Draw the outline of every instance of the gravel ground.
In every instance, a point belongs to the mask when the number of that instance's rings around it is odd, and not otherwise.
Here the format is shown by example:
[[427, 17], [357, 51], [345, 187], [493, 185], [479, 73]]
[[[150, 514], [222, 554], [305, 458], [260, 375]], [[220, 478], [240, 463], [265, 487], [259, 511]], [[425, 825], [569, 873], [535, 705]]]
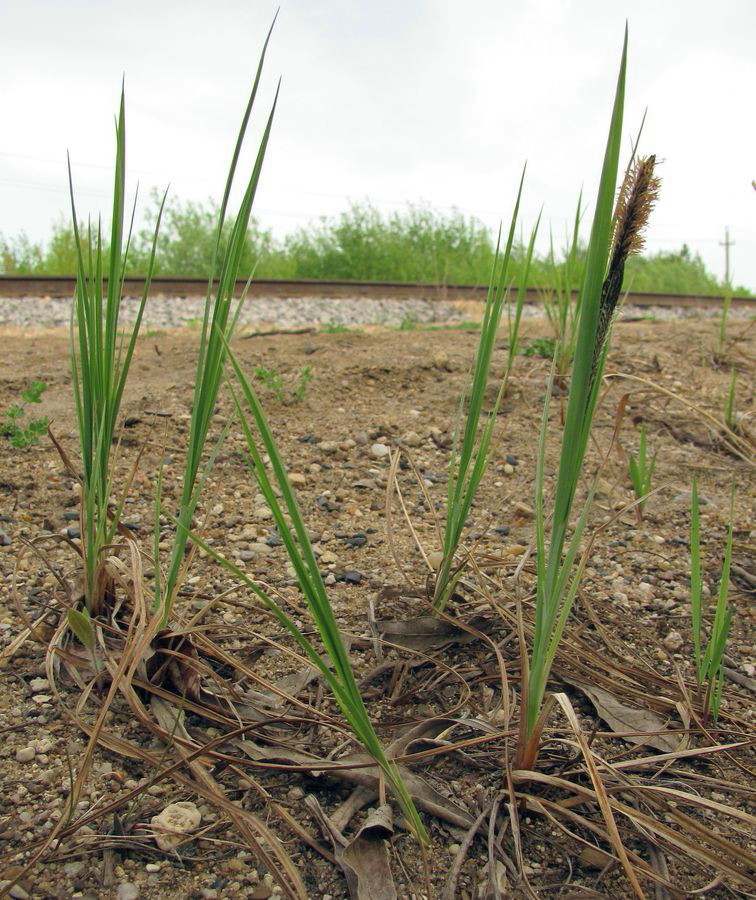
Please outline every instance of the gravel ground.
[[[419, 299], [411, 300], [338, 299], [298, 297], [289, 299], [269, 298], [250, 299], [246, 302], [240, 318], [241, 325], [289, 328], [330, 323], [343, 326], [380, 325], [396, 325], [408, 320], [424, 323], [459, 321], [470, 316], [471, 302], [454, 305]], [[21, 298], [0, 298], [0, 326], [33, 327], [68, 327], [72, 303], [68, 299], [33, 297]], [[203, 298], [182, 298], [157, 296], [150, 299], [146, 307], [143, 324], [146, 328], [167, 328], [178, 327], [202, 318], [204, 305]], [[712, 318], [720, 315], [717, 308], [643, 307], [626, 306], [621, 314], [624, 319], [652, 318], [663, 320], [686, 318]], [[122, 304], [122, 321], [126, 323], [134, 320], [139, 300], [127, 297]], [[754, 314], [753, 308], [730, 309], [730, 319], [748, 318]], [[539, 305], [526, 305], [523, 315], [533, 319], [544, 313]], [[482, 308], [477, 302], [474, 307]]]
[[[340, 628], [356, 638], [351, 655], [360, 679], [369, 675], [369, 714], [388, 743], [399, 725], [442, 721], [444, 743], [480, 732], [447, 728], [449, 715], [487, 730], [504, 725], [500, 659], [518, 687], [519, 649], [512, 626], [519, 584], [525, 597], [534, 587], [532, 564], [520, 568], [523, 551], [532, 542], [536, 444], [549, 361], [538, 356], [518, 358], [494, 439], [491, 463], [467, 522], [498, 604], [495, 614], [482, 603], [475, 610], [496, 652], [482, 641], [433, 646], [420, 666], [417, 653], [384, 652], [381, 670], [372, 642], [372, 618], [398, 622], [425, 614], [425, 566], [412, 535], [430, 550], [436, 548], [435, 509], [443, 509], [456, 413], [479, 338], [475, 332], [419, 329], [403, 331], [363, 328], [346, 333], [280, 334], [235, 343], [243, 369], [274, 368], [290, 386], [304, 365], [312, 368], [312, 382], [297, 403], [256, 382], [296, 491]], [[656, 709], [673, 728], [687, 728], [678, 677], [693, 681], [689, 602], [689, 493], [693, 475], [699, 476], [705, 593], [715, 596], [735, 477], [733, 564], [743, 575], [729, 586], [734, 615], [728, 657], [736, 676], [754, 678], [752, 577], [756, 487], [753, 467], [723, 451], [715, 428], [730, 384], [730, 368], [712, 363], [719, 323], [702, 317], [663, 322], [641, 318], [617, 324], [608, 371], [653, 380], [659, 392], [623, 379], [605, 393], [587, 452], [589, 472], [604, 458], [592, 523], [593, 546], [553, 683], [568, 695], [599, 759], [612, 763], [651, 753], [607, 732], [594, 703], [576, 683], [612, 687], [623, 712]], [[15, 876], [63, 815], [98, 698], [81, 690], [62, 665], [49, 680], [44, 647], [29, 640], [10, 652], [23, 627], [11, 591], [15, 568], [21, 608], [28, 617], [61, 609], [67, 599], [57, 579], [74, 583], [81, 569], [75, 549], [58, 539], [76, 533], [79, 493], [49, 441], [19, 451], [0, 442], [0, 652], [0, 829], [0, 882]], [[278, 900], [270, 874], [217, 806], [169, 776], [145, 786], [174, 756], [119, 697], [107, 719], [107, 732], [122, 739], [130, 755], [99, 748], [74, 810], [76, 831], [48, 851], [12, 894], [20, 900]], [[140, 459], [123, 512], [145, 554], [150, 553], [156, 473], [163, 469], [162, 497], [167, 504], [179, 503], [181, 463], [193, 398], [197, 334], [189, 328], [147, 330], [137, 345], [122, 412], [130, 421], [119, 447], [118, 483]], [[202, 507], [208, 541], [247, 573], [299, 606], [296, 584], [279, 536], [244, 460], [242, 437], [235, 428], [215, 462]], [[238, 807], [263, 819], [287, 848], [313, 900], [340, 900], [349, 894], [341, 869], [294, 835], [277, 811], [285, 811], [321, 843], [330, 840], [303, 799], [311, 793], [330, 817], [353, 792], [349, 782], [255, 766], [249, 773], [275, 801], [269, 804], [234, 765], [212, 771]], [[632, 775], [642, 805], [649, 785], [672, 789], [702, 849], [717, 855], [727, 835], [747, 852], [743, 815], [749, 800], [748, 749], [713, 756], [667, 760]], [[197, 595], [182, 595], [177, 606], [185, 622], [205, 610], [208, 633], [260, 678], [299, 678], [300, 664], [265, 640], [282, 641], [276, 625], [209, 557], [196, 556], [189, 579]], [[500, 830], [503, 851], [520, 860], [535, 895], [599, 896], [624, 900], [633, 894], [619, 866], [609, 872], [604, 855], [591, 856], [550, 820], [521, 815], [517, 849], [510, 828]], [[32, 415], [49, 416], [64, 447], [77, 458], [66, 328], [25, 327], [1, 334], [0, 415], [35, 378], [49, 385]], [[474, 812], [501, 797], [504, 742], [426, 758], [416, 772], [449, 807]], [[300, 691], [313, 716], [285, 713], [275, 744], [338, 758], [349, 748], [340, 729], [310, 725], [336, 709], [318, 684]], [[620, 438], [625, 453], [635, 452], [642, 420], [658, 466], [642, 524], [625, 508], [632, 495], [625, 456], [604, 453], [614, 437], [618, 403], [627, 404]], [[462, 829], [424, 813], [433, 841], [427, 860], [433, 897], [439, 897], [460, 852]], [[392, 874], [400, 900], [419, 896], [424, 866], [416, 847], [398, 822], [390, 846]], [[554, 716], [542, 757], [545, 773], [566, 773], [580, 791], [590, 782], [573, 757], [574, 735], [564, 719]], [[750, 689], [728, 680], [717, 734], [724, 743], [752, 734], [756, 709]], [[202, 830], [174, 852], [160, 849], [152, 822], [176, 801], [197, 806]], [[745, 427], [753, 420], [752, 365], [756, 336], [746, 322], [730, 329], [739, 370], [737, 410]], [[488, 827], [466, 853], [455, 896], [465, 900], [488, 898]], [[660, 841], [676, 896], [692, 896], [719, 873]], [[390, 447], [411, 454], [423, 478], [422, 491], [411, 468], [398, 473], [412, 533], [394, 502], [392, 521], [385, 516]], [[226, 728], [214, 714], [184, 717], [192, 739], [204, 745]], [[559, 398], [555, 398], [546, 467], [548, 496], [558, 458]], [[521, 333], [526, 344], [550, 331], [547, 321], [527, 317]], [[214, 666], [203, 677], [207, 690], [220, 691], [228, 673]], [[709, 900], [731, 900], [737, 886], [725, 882], [708, 891]], [[227, 394], [219, 398], [215, 436], [232, 411]], [[710, 743], [695, 729], [680, 737], [692, 750]], [[230, 682], [236, 695], [262, 687], [242, 677]], [[508, 351], [502, 338], [494, 350], [494, 370], [501, 371]], [[584, 803], [579, 811], [602, 829], [601, 811]], [[467, 320], [480, 313], [480, 303], [450, 311]], [[26, 308], [40, 326], [50, 301]], [[365, 821], [360, 811], [343, 830], [351, 838]], [[300, 311], [303, 304], [277, 300], [272, 311]], [[41, 558], [28, 552], [29, 542], [45, 536]], [[331, 307], [345, 312], [358, 304], [340, 300]], [[413, 307], [394, 303], [399, 321]], [[367, 299], [358, 308], [375, 313], [379, 305]], [[643, 835], [627, 841], [647, 852]], [[161, 552], [171, 551], [167, 522]], [[404, 596], [405, 573], [417, 590]], [[519, 789], [545, 795], [538, 784]], [[185, 300], [162, 306], [186, 310]]]

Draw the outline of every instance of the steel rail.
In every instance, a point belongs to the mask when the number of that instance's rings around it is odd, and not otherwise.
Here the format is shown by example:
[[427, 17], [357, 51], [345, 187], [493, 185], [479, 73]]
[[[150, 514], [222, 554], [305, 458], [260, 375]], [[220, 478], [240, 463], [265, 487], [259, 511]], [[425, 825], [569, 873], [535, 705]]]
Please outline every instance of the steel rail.
[[[418, 299], [437, 301], [471, 300], [483, 301], [486, 295], [486, 287], [478, 285], [435, 285], [431, 284], [339, 280], [332, 281], [265, 279], [256, 279], [250, 286], [248, 297], [270, 297], [283, 299], [310, 298]], [[31, 296], [57, 298], [74, 296], [76, 279], [68, 276], [15, 276], [0, 275], [0, 299]], [[693, 296], [681, 294], [629, 293], [626, 303], [639, 306], [688, 307], [721, 307], [725, 298], [719, 296]], [[176, 298], [205, 296], [208, 280], [200, 278], [159, 277], [152, 280], [150, 295]], [[124, 296], [140, 296], [145, 282], [140, 277], [129, 277], [124, 280]], [[731, 307], [756, 307], [756, 297], [732, 297]], [[544, 290], [529, 287], [526, 294], [526, 303], [542, 302]], [[246, 283], [240, 279], [236, 284], [236, 294], [240, 295]]]

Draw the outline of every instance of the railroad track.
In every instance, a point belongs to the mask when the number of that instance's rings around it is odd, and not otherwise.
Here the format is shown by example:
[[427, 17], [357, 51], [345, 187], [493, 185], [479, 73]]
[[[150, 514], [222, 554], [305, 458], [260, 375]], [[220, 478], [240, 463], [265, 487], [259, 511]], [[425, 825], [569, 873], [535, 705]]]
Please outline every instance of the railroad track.
[[[248, 296], [288, 299], [303, 297], [317, 298], [422, 299], [436, 301], [485, 300], [486, 287], [473, 285], [441, 285], [387, 282], [256, 279], [250, 287]], [[63, 276], [0, 276], [0, 298], [39, 297], [71, 297], [75, 291], [76, 278]], [[626, 303], [639, 306], [687, 307], [721, 307], [724, 297], [649, 293], [630, 293]], [[208, 280], [199, 278], [173, 278], [161, 277], [152, 279], [150, 295], [175, 298], [204, 296]], [[125, 278], [124, 296], [141, 296], [144, 280], [136, 278]], [[756, 297], [732, 297], [732, 307], [756, 307]], [[526, 302], [533, 303], [542, 302], [542, 291], [532, 288], [526, 292]], [[236, 285], [236, 292], [240, 295], [246, 283], [240, 279]]]

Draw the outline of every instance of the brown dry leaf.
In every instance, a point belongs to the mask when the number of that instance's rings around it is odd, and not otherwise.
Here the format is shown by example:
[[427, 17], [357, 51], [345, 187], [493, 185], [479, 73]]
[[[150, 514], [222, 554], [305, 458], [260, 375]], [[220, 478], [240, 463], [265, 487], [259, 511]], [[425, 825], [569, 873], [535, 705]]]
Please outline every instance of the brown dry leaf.
[[425, 651], [436, 649], [450, 643], [468, 643], [474, 640], [473, 636], [445, 620], [430, 616], [424, 616], [405, 620], [395, 621], [385, 620], [376, 622], [376, 627], [382, 638], [405, 649]]
[[315, 797], [310, 794], [304, 801], [333, 843], [335, 856], [344, 873], [352, 900], [396, 900], [397, 894], [390, 868], [387, 841], [393, 833], [391, 810], [387, 805], [381, 806], [371, 813], [354, 838], [347, 841], [331, 819], [326, 815]]
[[621, 735], [624, 740], [639, 746], [650, 746], [664, 753], [675, 752], [679, 747], [679, 739], [673, 735], [665, 733], [666, 721], [652, 711], [628, 705], [622, 702], [613, 694], [601, 688], [561, 675], [561, 680], [580, 690], [593, 704], [598, 714], [612, 730]]

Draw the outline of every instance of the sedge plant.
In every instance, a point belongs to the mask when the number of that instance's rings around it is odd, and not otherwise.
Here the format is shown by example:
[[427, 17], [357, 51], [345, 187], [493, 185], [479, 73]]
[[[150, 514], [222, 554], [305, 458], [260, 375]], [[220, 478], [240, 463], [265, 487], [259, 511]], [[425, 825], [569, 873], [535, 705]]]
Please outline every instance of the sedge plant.
[[[227, 209], [239, 158], [258, 92], [266, 53], [272, 30], [272, 25], [262, 49], [253, 85], [240, 128], [226, 181], [222, 202], [219, 210], [213, 260], [210, 271], [199, 343], [188, 445], [183, 474], [183, 484], [176, 531], [168, 569], [163, 581], [156, 565], [154, 597], [155, 609], [162, 609], [161, 622], [163, 628], [167, 625], [171, 610], [187, 571], [186, 548], [193, 517], [208, 473], [214, 459], [214, 452], [207, 460], [204, 455], [225, 364], [227, 342], [232, 336], [246, 292], [246, 288], [235, 310], [234, 291], [247, 241], [247, 235], [254, 199], [261, 174], [278, 98], [277, 91], [265, 124], [254, 164], [227, 242], [223, 243]], [[159, 521], [155, 523], [155, 552], [157, 560], [159, 537]], [[159, 478], [156, 505], [158, 511], [161, 503]]]
[[546, 444], [550, 403], [555, 374], [553, 363], [542, 418], [537, 462], [535, 508], [537, 582], [534, 636], [530, 654], [523, 653], [522, 706], [516, 765], [530, 770], [536, 763], [541, 733], [550, 707], [544, 701], [548, 677], [576, 595], [581, 568], [573, 572], [595, 491], [591, 487], [571, 536], [567, 539], [574, 503], [581, 475], [607, 354], [612, 321], [620, 300], [625, 264], [630, 254], [642, 248], [642, 231], [658, 193], [659, 182], [654, 173], [655, 157], [631, 160], [614, 206], [623, 118], [627, 49], [626, 33], [581, 290], [579, 320], [552, 512], [548, 545], [544, 504]]
[[460, 403], [457, 425], [451, 454], [447, 484], [447, 505], [442, 547], [434, 586], [433, 607], [442, 611], [451, 597], [464, 565], [456, 560], [464, 528], [477, 491], [488, 464], [495, 421], [504, 396], [519, 342], [519, 330], [529, 271], [533, 256], [538, 223], [533, 229], [520, 279], [514, 312], [510, 312], [508, 319], [509, 348], [505, 372], [494, 404], [482, 426], [484, 402], [489, 379], [495, 342], [501, 320], [508, 284], [508, 275], [524, 179], [523, 170], [506, 243], [502, 253], [499, 237], [490, 279], [484, 315], [480, 330], [480, 336], [473, 367], [466, 417], [462, 426], [463, 397]]
[[[311, 664], [321, 673], [358, 740], [375, 761], [396, 798], [411, 830], [423, 845], [428, 843], [427, 835], [414, 803], [403, 781], [396, 763], [387, 757], [368, 715], [322, 579], [308, 533], [282, 458], [261, 402], [235, 356], [221, 335], [227, 357], [233, 369], [242, 396], [229, 384], [237, 415], [249, 450], [248, 464], [270, 510], [325, 651], [324, 657], [290, 618], [281, 604], [272, 598], [259, 584], [197, 536], [191, 533], [192, 540], [253, 592], [292, 636]], [[176, 519], [179, 529], [189, 534], [188, 527]]]
[[703, 705], [704, 717], [711, 716], [716, 722], [720, 710], [723, 686], [723, 659], [733, 615], [733, 609], [728, 603], [729, 581], [733, 543], [734, 485], [731, 494], [729, 525], [716, 605], [708, 640], [706, 642], [703, 627], [704, 610], [700, 542], [700, 516], [697, 479], [694, 478], [691, 495], [691, 618], [693, 647], [697, 681], [700, 691], [704, 693]]
[[657, 450], [649, 462], [647, 446], [647, 436], [645, 426], [641, 425], [639, 441], [639, 447], [637, 456], [630, 455], [628, 459], [628, 466], [629, 474], [634, 493], [639, 502], [636, 506], [636, 515], [641, 522], [647, 500], [647, 496], [650, 492], [657, 456]]
[[81, 479], [82, 498], [81, 515], [82, 554], [84, 567], [84, 595], [87, 614], [96, 615], [102, 611], [110, 581], [105, 565], [104, 549], [112, 543], [117, 531], [124, 494], [115, 505], [111, 505], [112, 481], [112, 449], [121, 402], [142, 319], [154, 268], [155, 250], [165, 196], [158, 211], [141, 299], [134, 323], [123, 331], [120, 316], [123, 280], [126, 267], [134, 215], [132, 210], [130, 228], [125, 232], [125, 150], [126, 144], [125, 97], [122, 89], [116, 129], [116, 158], [110, 238], [106, 254], [100, 223], [94, 230], [90, 223], [84, 239], [78, 225], [70, 161], [68, 166], [72, 216], [77, 258], [77, 282], [71, 324], [71, 369], [82, 464]]

